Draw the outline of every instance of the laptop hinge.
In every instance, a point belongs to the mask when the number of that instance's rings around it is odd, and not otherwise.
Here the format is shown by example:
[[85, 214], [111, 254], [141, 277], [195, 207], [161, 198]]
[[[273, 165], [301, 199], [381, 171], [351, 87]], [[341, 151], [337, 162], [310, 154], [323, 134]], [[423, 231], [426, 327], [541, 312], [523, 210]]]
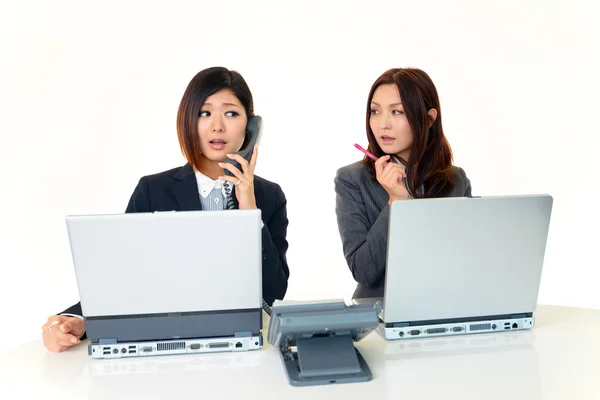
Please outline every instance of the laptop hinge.
[[234, 337], [252, 337], [252, 332], [248, 331], [244, 331], [242, 332], [236, 332], [234, 333]]
[[100, 338], [98, 342], [98, 344], [103, 345], [113, 344], [117, 344], [117, 339], [115, 338]]
[[397, 323], [386, 323], [386, 328], [395, 328], [406, 327], [410, 326], [408, 322], [399, 322]]
[[428, 320], [410, 321], [391, 323], [393, 322], [385, 323], [385, 328], [398, 328], [411, 326], [430, 325], [438, 325], [452, 323], [463, 323], [480, 321], [504, 319], [513, 319], [530, 318], [534, 314], [530, 312], [528, 313], [509, 314], [493, 315], [489, 315], [473, 317]]

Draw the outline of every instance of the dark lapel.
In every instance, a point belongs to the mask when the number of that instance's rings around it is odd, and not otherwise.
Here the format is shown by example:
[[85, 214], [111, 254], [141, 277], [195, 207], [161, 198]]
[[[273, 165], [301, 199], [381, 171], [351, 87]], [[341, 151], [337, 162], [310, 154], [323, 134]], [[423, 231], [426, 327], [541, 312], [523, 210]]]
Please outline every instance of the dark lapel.
[[197, 183], [193, 170], [190, 164], [185, 164], [173, 177], [176, 181], [171, 187], [180, 209], [179, 211], [189, 211], [202, 210], [201, 206]]

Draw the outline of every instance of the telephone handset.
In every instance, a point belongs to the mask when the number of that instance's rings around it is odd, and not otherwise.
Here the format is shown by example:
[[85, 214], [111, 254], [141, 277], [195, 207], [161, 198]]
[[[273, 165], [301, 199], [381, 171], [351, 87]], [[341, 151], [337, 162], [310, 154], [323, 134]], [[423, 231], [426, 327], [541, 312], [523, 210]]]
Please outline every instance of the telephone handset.
[[[260, 139], [261, 134], [262, 118], [256, 115], [250, 118], [246, 127], [246, 134], [248, 137], [248, 142], [246, 146], [234, 154], [239, 154], [249, 162], [252, 156], [254, 146], [258, 144]], [[225, 185], [225, 190], [227, 197], [227, 209], [234, 209], [233, 194], [230, 185]], [[271, 307], [262, 299], [262, 309], [270, 316], [272, 311]], [[242, 171], [241, 165], [236, 161], [226, 157], [225, 161], [231, 164]], [[224, 171], [227, 176], [234, 176], [229, 170], [225, 169]]]
[[[248, 142], [245, 147], [234, 154], [238, 154], [250, 162], [253, 152], [254, 146], [258, 144], [260, 140], [261, 133], [262, 119], [260, 116], [256, 115], [251, 117], [248, 121], [246, 128], [246, 134], [248, 137]], [[242, 172], [242, 168], [238, 162], [229, 158], [226, 158], [225, 161], [231, 164], [237, 168]], [[229, 170], [225, 169], [225, 174], [229, 176], [234, 176]]]

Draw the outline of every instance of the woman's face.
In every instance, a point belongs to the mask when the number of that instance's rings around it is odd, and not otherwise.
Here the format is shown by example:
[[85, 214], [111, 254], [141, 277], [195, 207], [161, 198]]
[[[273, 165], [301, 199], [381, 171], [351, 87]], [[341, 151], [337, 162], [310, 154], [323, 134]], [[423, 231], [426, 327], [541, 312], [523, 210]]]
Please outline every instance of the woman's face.
[[238, 99], [230, 89], [223, 89], [208, 97], [201, 108], [197, 123], [197, 128], [200, 139], [200, 147], [202, 156], [212, 161], [221, 162], [226, 159], [226, 155], [238, 151], [241, 147], [244, 141], [246, 127], [248, 119], [244, 108]]
[[370, 106], [370, 127], [377, 142], [381, 149], [387, 154], [394, 154], [408, 161], [413, 140], [413, 135], [400, 98], [399, 90], [395, 84], [381, 84], [374, 92]]

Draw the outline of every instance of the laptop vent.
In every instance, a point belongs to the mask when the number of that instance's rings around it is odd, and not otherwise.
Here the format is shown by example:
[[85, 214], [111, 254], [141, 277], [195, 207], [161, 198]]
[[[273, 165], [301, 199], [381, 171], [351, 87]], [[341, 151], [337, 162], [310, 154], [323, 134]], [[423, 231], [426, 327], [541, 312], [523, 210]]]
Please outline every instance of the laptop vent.
[[491, 329], [491, 325], [490, 323], [486, 323], [484, 324], [476, 324], [470, 325], [470, 331], [474, 331], [487, 330]]
[[158, 343], [157, 346], [157, 351], [169, 351], [183, 349], [185, 348], [185, 342], [170, 342], [166, 343]]

